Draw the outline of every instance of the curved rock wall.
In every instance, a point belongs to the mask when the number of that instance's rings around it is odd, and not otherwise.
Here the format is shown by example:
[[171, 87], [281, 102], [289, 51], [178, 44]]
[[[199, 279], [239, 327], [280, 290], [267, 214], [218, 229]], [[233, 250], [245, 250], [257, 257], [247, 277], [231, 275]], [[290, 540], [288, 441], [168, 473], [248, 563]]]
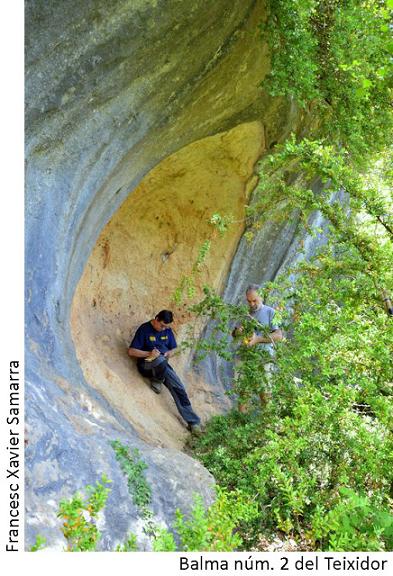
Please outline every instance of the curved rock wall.
[[[264, 149], [262, 124], [255, 122], [242, 125], [224, 133], [195, 142], [164, 160], [148, 174], [123, 204], [103, 230], [87, 263], [74, 297], [72, 317], [73, 336], [79, 362], [87, 381], [104, 395], [136, 428], [142, 437], [155, 444], [180, 447], [187, 432], [167, 391], [158, 396], [151, 392], [136, 370], [134, 363], [126, 354], [131, 335], [141, 323], [153, 317], [162, 308], [172, 308], [175, 313], [175, 330], [180, 341], [189, 317], [184, 306], [175, 306], [172, 299], [182, 276], [190, 276], [201, 246], [206, 239], [212, 238], [212, 245], [199, 274], [195, 278], [196, 290], [206, 282], [220, 290], [223, 286], [243, 228], [245, 204], [256, 181], [254, 166]], [[206, 388], [203, 382], [195, 382], [186, 367], [184, 354], [171, 362], [190, 387], [193, 405], [204, 420], [219, 407], [219, 390]], [[230, 216], [236, 223], [221, 237], [209, 221], [214, 213]]]
[[276, 140], [289, 120], [285, 103], [273, 102], [262, 94], [259, 85], [267, 70], [266, 49], [259, 39], [257, 26], [264, 14], [264, 3], [256, 1], [228, 3], [222, 0], [214, 3], [198, 2], [143, 2], [121, 1], [112, 5], [102, 1], [88, 2], [73, 0], [48, 3], [31, 1], [27, 3], [26, 114], [27, 138], [27, 269], [29, 345], [54, 359], [63, 356], [56, 368], [64, 371], [64, 356], [74, 362], [69, 332], [69, 313], [74, 290], [90, 253], [102, 228], [144, 175], [162, 159], [191, 142], [230, 128], [244, 121], [263, 119], [267, 141]]
[[[128, 281], [141, 271], [130, 269], [127, 280], [119, 273], [125, 258], [118, 249], [127, 218], [121, 216], [125, 200], [135, 190], [135, 203], [130, 199], [131, 219], [138, 213], [137, 198], [143, 198], [142, 178], [165, 159], [195, 142], [255, 121], [261, 134], [250, 155], [254, 159], [262, 141], [266, 148], [286, 135], [301, 118], [291, 103], [269, 98], [259, 87], [269, 67], [266, 47], [259, 39], [258, 24], [266, 13], [264, 0], [215, 0], [119, 0], [115, 3], [102, 0], [26, 0], [26, 407], [28, 444], [26, 458], [27, 546], [39, 532], [47, 536], [49, 544], [60, 539], [56, 509], [59, 499], [96, 480], [104, 471], [113, 481], [112, 499], [122, 502], [120, 517], [111, 516], [109, 505], [104, 530], [104, 547], [110, 548], [138, 524], [138, 515], [127, 493], [125, 480], [116, 464], [108, 441], [117, 438], [131, 446], [138, 446], [150, 464], [155, 512], [170, 523], [175, 505], [188, 510], [191, 502], [185, 493], [162, 491], [162, 465], [136, 431], [149, 441], [157, 441], [157, 430], [150, 431], [140, 403], [137, 410], [125, 409], [117, 370], [129, 371], [122, 359], [114, 370], [108, 367], [117, 392], [106, 390], [105, 372], [99, 373], [99, 383], [90, 381], [95, 336], [99, 331], [99, 351], [105, 354], [105, 336], [112, 321], [118, 344], [123, 345], [129, 329], [153, 309], [156, 298], [138, 296], [139, 317], [126, 316], [127, 291], [137, 287]], [[201, 469], [189, 477], [189, 489], [211, 498], [209, 474]], [[171, 237], [163, 249], [155, 244], [155, 259], [176, 260]], [[92, 304], [97, 285], [101, 279], [108, 290], [95, 308], [102, 311], [102, 319], [95, 316]], [[91, 291], [88, 285], [90, 255], [103, 274]], [[178, 445], [179, 424], [163, 431], [164, 446]], [[85, 269], [85, 274], [74, 302], [74, 335], [83, 372], [79, 364], [71, 334], [71, 309], [76, 287]], [[106, 249], [104, 228], [120, 207], [110, 240]], [[237, 207], [250, 173], [248, 168], [241, 177], [233, 175], [242, 191], [236, 198]], [[220, 286], [228, 266], [225, 260], [213, 280]], [[166, 467], [167, 482], [177, 483], [176, 468]], [[180, 453], [175, 453], [185, 468], [198, 466]], [[238, 235], [227, 244], [232, 254]], [[111, 318], [112, 312], [122, 318], [120, 326]], [[162, 416], [169, 405], [156, 405]], [[110, 305], [118, 298], [118, 308]]]

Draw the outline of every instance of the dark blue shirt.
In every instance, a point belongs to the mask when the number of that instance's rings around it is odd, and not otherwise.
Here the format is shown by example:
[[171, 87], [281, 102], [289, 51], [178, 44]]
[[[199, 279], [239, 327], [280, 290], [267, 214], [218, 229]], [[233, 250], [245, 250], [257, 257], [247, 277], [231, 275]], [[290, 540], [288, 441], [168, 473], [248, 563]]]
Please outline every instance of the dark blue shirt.
[[161, 331], [158, 331], [154, 329], [150, 321], [148, 321], [140, 326], [137, 330], [131, 343], [129, 348], [134, 348], [145, 351], [151, 351], [156, 347], [162, 354], [177, 347], [177, 344], [173, 332], [169, 327]]

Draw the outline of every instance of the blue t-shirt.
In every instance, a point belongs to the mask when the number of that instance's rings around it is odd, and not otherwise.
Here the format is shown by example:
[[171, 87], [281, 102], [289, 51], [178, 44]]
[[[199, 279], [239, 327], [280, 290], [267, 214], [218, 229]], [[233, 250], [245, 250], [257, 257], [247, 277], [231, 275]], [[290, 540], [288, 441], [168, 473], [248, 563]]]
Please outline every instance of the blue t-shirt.
[[154, 329], [150, 321], [148, 321], [140, 326], [137, 330], [131, 343], [130, 344], [130, 348], [134, 348], [145, 351], [151, 351], [156, 347], [162, 354], [177, 347], [177, 344], [173, 332], [170, 327], [160, 331]]

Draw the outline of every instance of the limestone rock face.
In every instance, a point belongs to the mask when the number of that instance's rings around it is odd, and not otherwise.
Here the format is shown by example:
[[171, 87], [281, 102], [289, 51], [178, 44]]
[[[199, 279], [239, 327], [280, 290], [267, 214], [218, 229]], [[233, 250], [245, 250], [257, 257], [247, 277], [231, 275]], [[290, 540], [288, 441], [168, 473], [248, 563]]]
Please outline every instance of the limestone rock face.
[[152, 502], [150, 508], [153, 513], [153, 521], [158, 525], [170, 528], [174, 522], [176, 509], [190, 511], [193, 493], [200, 494], [206, 505], [212, 504], [214, 479], [203, 466], [182, 452], [163, 448], [155, 448], [140, 440], [131, 427], [111, 407], [83, 392], [74, 383], [71, 387], [67, 382], [59, 380], [54, 384], [46, 380], [34, 385], [29, 384], [29, 403], [26, 435], [28, 439], [25, 456], [26, 474], [25, 488], [27, 525], [26, 538], [28, 548], [34, 543], [36, 534], [46, 537], [48, 548], [61, 551], [65, 548], [66, 543], [61, 533], [61, 521], [57, 516], [59, 501], [79, 491], [86, 495], [85, 486], [96, 482], [104, 473], [111, 480], [109, 497], [99, 522], [99, 528], [102, 533], [99, 550], [111, 550], [123, 543], [130, 532], [136, 535], [141, 550], [151, 550], [151, 544], [143, 531], [145, 523], [127, 487], [127, 479], [121, 471], [110, 442], [115, 439], [119, 440], [132, 451], [136, 449], [147, 466], [145, 477], [152, 489]]
[[[105, 515], [103, 547], [110, 550], [131, 530], [137, 531], [141, 524], [109, 442], [117, 438], [127, 445], [137, 447], [149, 465], [147, 473], [152, 484], [155, 514], [170, 526], [175, 508], [190, 510], [192, 491], [203, 493], [206, 503], [212, 500], [211, 475], [179, 450], [186, 436], [169, 397], [154, 398], [123, 352], [134, 327], [165, 305], [176, 278], [189, 270], [201, 239], [211, 232], [207, 221], [212, 211], [230, 212], [240, 222], [220, 245], [219, 241], [206, 262], [203, 278], [223, 290], [230, 264], [241, 235], [243, 205], [255, 182], [253, 171], [258, 156], [302, 121], [292, 103], [268, 97], [260, 87], [269, 67], [267, 49], [259, 37], [258, 24], [265, 16], [265, 0], [215, 0], [120, 0], [111, 3], [104, 0], [26, 0], [26, 410], [28, 443], [26, 453], [27, 547], [34, 541], [36, 533], [46, 535], [49, 546], [62, 546], [56, 510], [59, 500], [96, 481], [104, 471], [112, 480], [112, 492]], [[205, 417], [224, 407], [223, 389], [190, 375], [186, 358], [175, 365], [189, 380], [189, 393]], [[187, 320], [178, 309], [178, 336]], [[178, 482], [186, 476], [187, 488]]]
[[[264, 149], [262, 124], [256, 122], [242, 125], [227, 132], [195, 142], [164, 160], [146, 176], [104, 228], [89, 259], [74, 298], [72, 312], [72, 326], [76, 352], [86, 380], [106, 397], [112, 406], [116, 406], [147, 441], [160, 445], [180, 447], [187, 432], [167, 391], [156, 396], [137, 373], [134, 363], [126, 353], [132, 334], [141, 323], [153, 318], [160, 309], [169, 308], [175, 311], [177, 340], [181, 341], [187, 326], [197, 330], [184, 305], [177, 306], [171, 301], [182, 276], [190, 277], [203, 242], [211, 239], [211, 248], [195, 279], [195, 291], [206, 282], [220, 290], [223, 286], [244, 225], [244, 207], [248, 199], [250, 187], [255, 186], [254, 165]], [[190, 388], [193, 405], [203, 420], [228, 401], [217, 386], [207, 387], [201, 381], [196, 382], [185, 361], [187, 355], [183, 354], [170, 361]], [[236, 224], [230, 226], [226, 234], [220, 235], [210, 222], [213, 213], [230, 216]]]

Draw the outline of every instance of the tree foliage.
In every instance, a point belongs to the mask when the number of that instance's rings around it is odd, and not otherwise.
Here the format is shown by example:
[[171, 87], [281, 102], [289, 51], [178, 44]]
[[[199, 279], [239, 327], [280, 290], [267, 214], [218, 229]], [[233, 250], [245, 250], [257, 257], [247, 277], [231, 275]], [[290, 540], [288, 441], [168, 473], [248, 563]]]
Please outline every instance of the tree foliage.
[[195, 452], [221, 485], [230, 490], [240, 490], [258, 510], [258, 515], [241, 528], [244, 546], [257, 546], [262, 534], [286, 533], [312, 549], [333, 550], [393, 550], [393, 397], [392, 364], [393, 321], [382, 300], [393, 289], [392, 124], [391, 94], [393, 70], [391, 30], [392, 0], [271, 0], [266, 21], [261, 26], [261, 33], [271, 49], [271, 71], [263, 85], [272, 95], [290, 97], [308, 112], [307, 135], [298, 131], [261, 161], [259, 186], [246, 212], [248, 239], [270, 218], [299, 218], [306, 232], [316, 235], [323, 231], [310, 228], [311, 216], [319, 210], [328, 226], [327, 238], [312, 259], [298, 254], [297, 263], [282, 276], [264, 286], [264, 299], [278, 311], [288, 338], [276, 346], [274, 382], [271, 402], [262, 410], [257, 396], [264, 385], [261, 355], [230, 336], [234, 323], [243, 324], [246, 336], [253, 329], [244, 307], [228, 304], [206, 286], [204, 299], [192, 310], [212, 322], [211, 334], [197, 344], [197, 355], [214, 352], [226, 360], [241, 357], [231, 392], [248, 396], [254, 404], [246, 416], [234, 410], [229, 415], [217, 417], [209, 423], [205, 436], [195, 441]]
[[263, 85], [274, 95], [290, 96], [303, 107], [312, 105], [319, 118], [318, 134], [324, 134], [332, 143], [343, 146], [353, 154], [362, 157], [371, 150], [384, 150], [392, 125], [392, 116], [390, 112], [393, 69], [393, 44], [390, 24], [393, 6], [391, 0], [273, 0], [269, 4], [268, 18], [261, 26], [262, 37], [268, 42], [271, 52], [271, 72]]

